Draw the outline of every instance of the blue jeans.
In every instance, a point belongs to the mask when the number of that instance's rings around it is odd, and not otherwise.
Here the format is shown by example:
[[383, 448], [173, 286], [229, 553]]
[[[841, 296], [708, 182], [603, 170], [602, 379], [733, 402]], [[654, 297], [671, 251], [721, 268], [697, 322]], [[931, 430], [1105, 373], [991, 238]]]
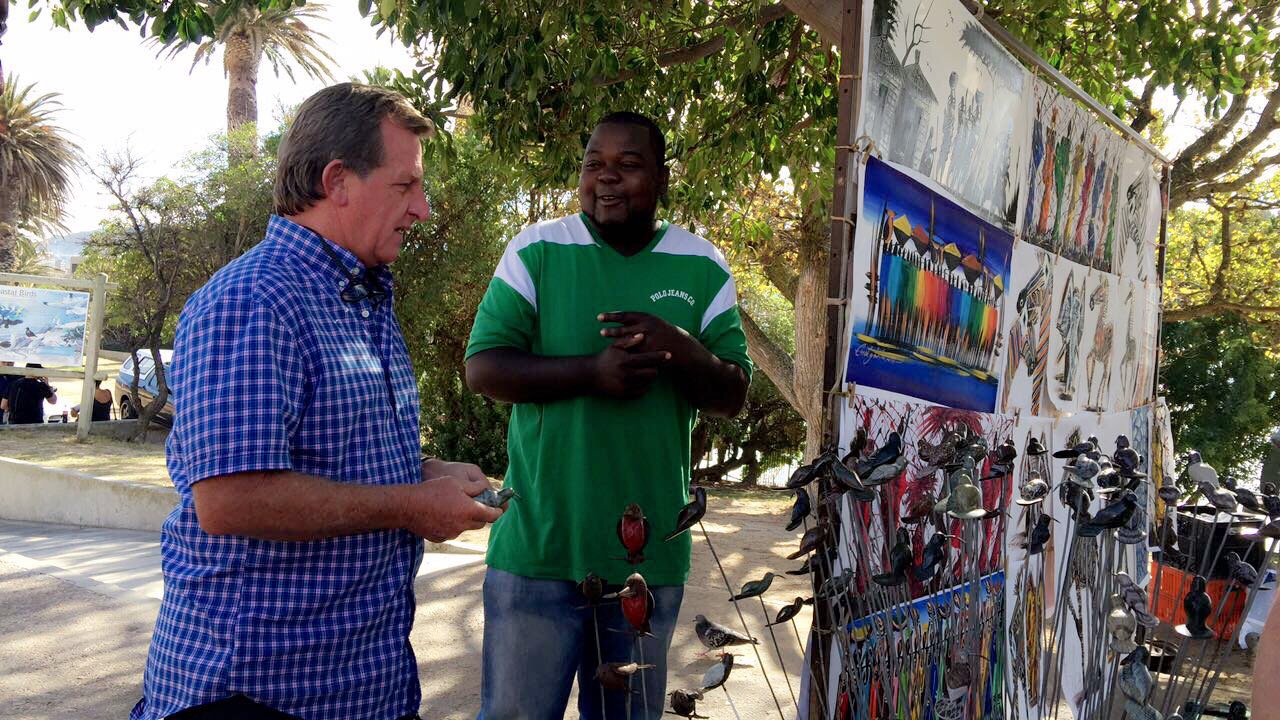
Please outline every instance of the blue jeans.
[[[626, 692], [604, 690], [604, 708], [600, 706], [602, 690], [595, 677], [598, 665], [597, 638], [605, 662], [641, 661], [634, 636], [616, 601], [605, 601], [596, 609], [597, 621], [573, 582], [528, 578], [489, 568], [483, 587], [484, 631], [481, 711], [478, 720], [563, 720], [575, 673], [578, 681], [578, 709], [581, 720], [652, 720], [663, 716], [668, 654], [683, 595], [683, 586], [651, 586], [656, 605], [651, 620], [652, 636], [639, 640], [644, 662], [656, 666], [632, 677], [631, 716], [626, 715]], [[609, 586], [607, 592], [617, 591], [620, 586]]]

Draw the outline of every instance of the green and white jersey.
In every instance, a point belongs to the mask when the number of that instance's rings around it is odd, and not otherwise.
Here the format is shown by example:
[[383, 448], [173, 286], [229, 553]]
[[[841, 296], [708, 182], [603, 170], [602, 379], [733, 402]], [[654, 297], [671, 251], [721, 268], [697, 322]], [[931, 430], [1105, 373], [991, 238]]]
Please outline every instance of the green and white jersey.
[[[545, 404], [515, 404], [508, 433], [509, 465], [505, 483], [518, 493], [490, 534], [488, 565], [521, 576], [579, 581], [591, 572], [620, 585], [632, 571], [640, 571], [650, 584], [683, 584], [688, 577], [691, 541], [688, 534], [664, 544], [661, 538], [673, 529], [679, 509], [689, 500], [690, 438], [696, 411], [676, 390], [669, 378], [661, 375], [647, 394], [633, 401], [584, 396]], [[595, 355], [614, 340], [600, 336], [602, 311], [648, 312], [684, 329], [720, 358], [738, 365], [750, 375], [752, 368], [737, 307], [736, 286], [723, 255], [709, 242], [678, 226], [663, 223], [648, 247], [631, 257], [624, 256], [602, 241], [582, 214], [529, 226], [510, 242], [481, 303], [467, 349], [467, 357], [492, 348], [511, 347], [543, 356]], [[652, 533], [643, 564], [634, 569], [623, 560], [626, 554], [616, 535], [616, 523], [627, 504], [639, 503], [651, 523]]]

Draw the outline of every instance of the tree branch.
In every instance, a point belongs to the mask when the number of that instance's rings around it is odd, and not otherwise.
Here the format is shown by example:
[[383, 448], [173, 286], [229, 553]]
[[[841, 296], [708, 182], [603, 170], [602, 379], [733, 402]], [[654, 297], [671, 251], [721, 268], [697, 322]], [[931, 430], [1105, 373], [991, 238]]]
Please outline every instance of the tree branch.
[[1131, 128], [1135, 131], [1141, 133], [1155, 117], [1152, 107], [1154, 96], [1157, 86], [1154, 74], [1148, 80], [1140, 97], [1138, 107], [1130, 124]]
[[[1196, 186], [1229, 172], [1240, 164], [1280, 126], [1280, 85], [1270, 93], [1256, 125], [1227, 149], [1212, 159], [1199, 164], [1180, 176], [1175, 168], [1176, 185], [1170, 203], [1175, 207], [1194, 197], [1191, 192]], [[1192, 165], [1198, 156], [1190, 153], [1193, 147], [1202, 144], [1198, 141], [1180, 154], [1177, 163], [1187, 162], [1184, 167]], [[1218, 121], [1200, 140], [1204, 139], [1217, 132], [1228, 132], [1231, 128], [1221, 129], [1222, 121]], [[1231, 113], [1241, 95], [1237, 95], [1224, 118]], [[1203, 148], [1204, 152], [1216, 145], [1216, 141], [1208, 148]]]
[[1280, 314], [1280, 306], [1252, 305], [1228, 301], [1216, 301], [1186, 308], [1165, 310], [1162, 315], [1164, 321], [1173, 322], [1190, 320], [1211, 315], [1224, 313], [1259, 314]]
[[[655, 62], [656, 66], [662, 68], [699, 61], [720, 52], [726, 46], [727, 38], [722, 34], [709, 39], [683, 47], [659, 53]], [[790, 15], [791, 11], [781, 2], [761, 9], [758, 15], [745, 15], [722, 24], [725, 29], [740, 30], [752, 27], [762, 27]], [[642, 74], [640, 70], [624, 70], [612, 76], [595, 78], [592, 83], [599, 88], [626, 82]]]
[[787, 403], [793, 407], [799, 407], [794, 387], [794, 363], [791, 357], [766, 335], [746, 309], [739, 306], [740, 315], [747, 338], [750, 358], [766, 375], [774, 384]]

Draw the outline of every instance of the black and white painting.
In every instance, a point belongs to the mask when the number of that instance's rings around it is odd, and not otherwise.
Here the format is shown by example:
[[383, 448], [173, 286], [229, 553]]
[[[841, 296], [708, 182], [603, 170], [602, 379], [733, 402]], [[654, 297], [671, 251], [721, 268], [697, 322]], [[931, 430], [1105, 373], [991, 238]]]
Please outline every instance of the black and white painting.
[[1011, 231], [1014, 227], [1018, 206], [1019, 176], [1026, 139], [1024, 92], [1031, 80], [1027, 71], [1001, 46], [957, 0], [877, 0], [871, 4], [860, 136], [867, 136], [882, 159], [932, 179], [981, 216]]

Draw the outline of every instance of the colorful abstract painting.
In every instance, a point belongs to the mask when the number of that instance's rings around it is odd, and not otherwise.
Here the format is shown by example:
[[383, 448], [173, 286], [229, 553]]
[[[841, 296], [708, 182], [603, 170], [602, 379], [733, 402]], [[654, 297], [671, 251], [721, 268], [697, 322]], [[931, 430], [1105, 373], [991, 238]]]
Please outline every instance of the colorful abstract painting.
[[932, 179], [972, 210], [1012, 231], [1015, 222], [1019, 189], [1018, 168], [1022, 168], [1026, 135], [1023, 97], [1031, 79], [1026, 69], [988, 33], [958, 0], [878, 0], [865, 4], [870, 37], [866, 47], [860, 134], [870, 138], [879, 157]]
[[865, 168], [862, 209], [857, 230], [858, 253], [854, 256], [855, 289], [852, 301], [851, 332], [845, 375], [848, 383], [870, 386], [954, 408], [991, 412], [995, 409], [998, 378], [995, 356], [1010, 267], [1013, 236], [978, 218], [914, 179], [872, 158]]
[[1074, 262], [1107, 272], [1112, 270], [1118, 212], [1123, 200], [1119, 171], [1128, 145], [1105, 126], [1043, 80], [1035, 77], [1031, 82], [1031, 139], [1024, 177], [1026, 192], [1021, 221], [1023, 239]]

